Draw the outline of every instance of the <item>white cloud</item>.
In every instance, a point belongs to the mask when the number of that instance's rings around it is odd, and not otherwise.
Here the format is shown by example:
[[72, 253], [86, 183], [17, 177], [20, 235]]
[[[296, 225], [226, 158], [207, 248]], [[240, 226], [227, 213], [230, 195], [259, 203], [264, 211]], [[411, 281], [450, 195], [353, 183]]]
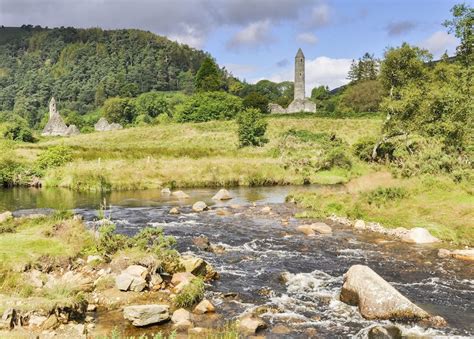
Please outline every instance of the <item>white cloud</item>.
[[[322, 57], [318, 57], [312, 60], [306, 60], [305, 71], [306, 79], [306, 96], [309, 96], [312, 88], [322, 85], [327, 86], [332, 89], [343, 85], [349, 82], [346, 78], [352, 61], [351, 59], [335, 59], [323, 56]], [[269, 77], [269, 80], [276, 82], [289, 81], [287, 80], [294, 81], [294, 74], [293, 65], [280, 72], [276, 73]], [[255, 81], [262, 80], [260, 79], [255, 79]]]
[[250, 24], [245, 27], [241, 30], [237, 32], [227, 44], [228, 48], [233, 49], [238, 49], [244, 46], [254, 48], [272, 41], [272, 38], [270, 34], [271, 29], [270, 20], [266, 19], [268, 20], [258, 21]]
[[442, 54], [447, 50], [452, 52], [457, 43], [457, 39], [453, 36], [443, 31], [437, 31], [429, 37], [418, 44], [419, 46], [428, 50], [436, 57], [440, 56]]
[[202, 48], [205, 42], [206, 34], [202, 32], [198, 31], [198, 30], [191, 26], [184, 26], [180, 33], [174, 33], [169, 35], [168, 38], [171, 40], [176, 41], [180, 43], [185, 44], [198, 49]]
[[304, 33], [301, 33], [297, 35], [297, 41], [301, 43], [310, 44], [316, 44], [319, 40], [317, 36], [312, 33], [308, 32]]
[[240, 76], [248, 75], [249, 74], [254, 73], [257, 69], [257, 67], [253, 65], [244, 64], [228, 63], [224, 65], [226, 69], [230, 71], [233, 75]]
[[312, 9], [310, 25], [313, 27], [320, 27], [324, 26], [328, 24], [330, 20], [330, 9], [328, 5], [324, 3], [320, 3]]

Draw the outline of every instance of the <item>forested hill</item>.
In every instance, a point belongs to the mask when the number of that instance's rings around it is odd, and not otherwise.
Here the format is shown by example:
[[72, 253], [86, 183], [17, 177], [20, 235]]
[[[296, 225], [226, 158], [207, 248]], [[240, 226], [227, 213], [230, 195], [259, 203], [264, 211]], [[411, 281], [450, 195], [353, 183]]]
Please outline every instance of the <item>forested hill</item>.
[[101, 105], [106, 98], [117, 96], [132, 96], [153, 90], [166, 91], [186, 89], [189, 85], [207, 54], [149, 32], [129, 29], [117, 30], [62, 28], [49, 29], [39, 27], [24, 26], [20, 28], [0, 27], [0, 111], [13, 111], [26, 119], [32, 127], [40, 121], [40, 108], [45, 107], [52, 94], [65, 106], [78, 112], [84, 113]]

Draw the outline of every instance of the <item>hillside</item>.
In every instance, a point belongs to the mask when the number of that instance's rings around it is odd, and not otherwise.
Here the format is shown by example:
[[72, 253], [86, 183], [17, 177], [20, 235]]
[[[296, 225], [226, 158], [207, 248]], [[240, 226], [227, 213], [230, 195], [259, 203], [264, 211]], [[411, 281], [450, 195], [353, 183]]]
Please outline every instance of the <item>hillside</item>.
[[7, 27], [0, 27], [0, 111], [13, 111], [28, 120], [31, 126], [37, 126], [42, 116], [40, 110], [46, 106], [48, 101], [53, 94], [63, 107], [77, 111], [83, 114], [101, 105], [106, 98], [117, 96], [132, 96], [153, 90], [162, 91], [180, 90], [186, 88], [192, 80], [203, 59], [207, 56], [204, 52], [177, 43], [152, 33], [133, 29], [117, 30], [62, 28], [49, 29], [40, 27], [22, 26], [21, 28]]

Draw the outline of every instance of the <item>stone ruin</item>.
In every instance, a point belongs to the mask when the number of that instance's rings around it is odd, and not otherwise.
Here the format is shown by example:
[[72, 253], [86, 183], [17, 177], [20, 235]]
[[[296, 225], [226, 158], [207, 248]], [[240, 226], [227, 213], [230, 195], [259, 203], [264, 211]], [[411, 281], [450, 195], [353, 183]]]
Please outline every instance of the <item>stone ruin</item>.
[[109, 124], [109, 122], [105, 119], [107, 118], [102, 117], [94, 126], [95, 130], [98, 131], [107, 131], [118, 130], [123, 129], [123, 126], [117, 123], [113, 123]]
[[74, 125], [67, 126], [64, 122], [63, 118], [60, 115], [57, 109], [56, 104], [54, 97], [52, 97], [49, 104], [49, 118], [48, 122], [44, 128], [41, 135], [44, 136], [68, 136], [80, 134], [79, 129]]
[[271, 113], [278, 114], [290, 113], [305, 112], [316, 113], [316, 104], [309, 99], [305, 97], [305, 57], [300, 47], [295, 57], [295, 72], [294, 95], [294, 99], [286, 109], [279, 105], [275, 103], [270, 103], [269, 106]]

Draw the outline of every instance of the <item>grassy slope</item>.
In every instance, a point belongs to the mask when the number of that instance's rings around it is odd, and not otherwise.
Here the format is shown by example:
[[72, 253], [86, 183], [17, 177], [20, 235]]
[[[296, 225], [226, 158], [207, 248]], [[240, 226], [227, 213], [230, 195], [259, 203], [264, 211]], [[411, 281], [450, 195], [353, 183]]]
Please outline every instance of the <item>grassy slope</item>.
[[[17, 151], [19, 155], [32, 161], [40, 150], [52, 145], [63, 144], [73, 147], [75, 151], [75, 160], [66, 166], [49, 171], [45, 178], [45, 185], [68, 187], [76, 189], [96, 189], [102, 187], [117, 189], [138, 189], [158, 187], [172, 184], [181, 187], [237, 185], [292, 184], [303, 184], [303, 176], [283, 167], [283, 160], [276, 155], [282, 134], [291, 128], [308, 130], [314, 132], [332, 132], [349, 144], [353, 143], [362, 136], [376, 134], [380, 125], [380, 119], [340, 119], [316, 118], [306, 115], [270, 117], [267, 133], [270, 141], [265, 147], [237, 149], [236, 123], [232, 122], [213, 122], [197, 124], [174, 124], [133, 128], [118, 131], [88, 134], [67, 138], [44, 139], [37, 144], [24, 146]], [[315, 173], [311, 178], [312, 183], [333, 183], [344, 182], [364, 169], [358, 163], [353, 171], [337, 170]]]

